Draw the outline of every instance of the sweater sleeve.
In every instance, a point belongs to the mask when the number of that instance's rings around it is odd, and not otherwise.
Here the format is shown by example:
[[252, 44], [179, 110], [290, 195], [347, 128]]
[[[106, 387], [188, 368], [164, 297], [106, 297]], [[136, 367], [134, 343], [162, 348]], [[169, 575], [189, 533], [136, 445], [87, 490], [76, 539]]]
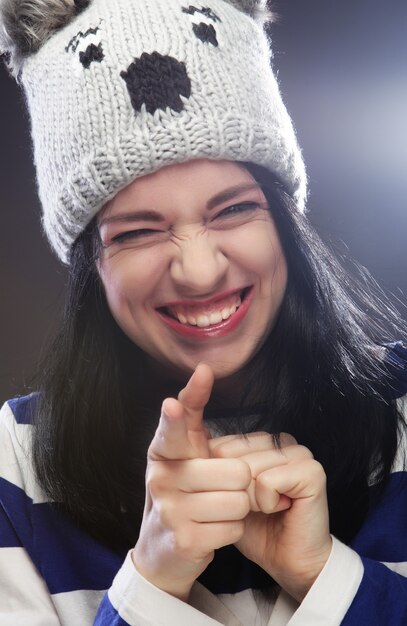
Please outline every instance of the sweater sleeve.
[[381, 626], [386, 623], [395, 626], [401, 626], [407, 624], [407, 568], [405, 563], [401, 569], [405, 571], [401, 575], [382, 563], [365, 558], [362, 558], [364, 569], [364, 574], [360, 585], [353, 601], [343, 620], [343, 626], [355, 626], [365, 622], [372, 626]]
[[[381, 626], [386, 623], [395, 626], [404, 626], [407, 621], [407, 563], [397, 565], [398, 572], [391, 569], [383, 563], [359, 556], [354, 550], [334, 539], [332, 554], [317, 580], [288, 622], [288, 626], [358, 626], [363, 623], [372, 626]], [[269, 626], [274, 626], [273, 618]]]
[[[15, 624], [29, 624], [33, 626], [56, 626], [60, 623], [49, 593], [47, 586], [27, 553], [12, 521], [13, 516], [12, 505], [9, 496], [10, 491], [15, 488], [23, 490], [25, 481], [21, 468], [19, 456], [22, 451], [21, 443], [17, 445], [14, 436], [14, 418], [7, 404], [3, 406], [0, 415], [0, 590], [0, 623], [4, 626], [15, 626]], [[26, 540], [30, 543], [29, 522], [26, 526]], [[22, 510], [21, 519], [25, 515]]]
[[[105, 596], [101, 604], [93, 626], [179, 626], [183, 624], [194, 624], [194, 626], [220, 626], [228, 622], [223, 620], [219, 621], [201, 612], [192, 606], [170, 595], [154, 586], [138, 573], [132, 561], [130, 550], [122, 567], [115, 578], [111, 587]], [[225, 607], [225, 612], [229, 613]], [[223, 615], [219, 615], [220, 620]]]
[[59, 626], [60, 622], [50, 597], [47, 587], [24, 549], [20, 547], [5, 548], [1, 547], [0, 552], [0, 623], [4, 626], [16, 626], [16, 624], [28, 624], [32, 626]]

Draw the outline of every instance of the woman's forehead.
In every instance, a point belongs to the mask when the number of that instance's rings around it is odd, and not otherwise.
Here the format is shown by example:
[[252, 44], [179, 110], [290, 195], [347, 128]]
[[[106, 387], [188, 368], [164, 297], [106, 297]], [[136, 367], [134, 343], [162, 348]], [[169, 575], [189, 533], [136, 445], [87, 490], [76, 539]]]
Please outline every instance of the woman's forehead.
[[205, 159], [198, 159], [190, 161], [166, 166], [155, 172], [138, 178], [116, 194], [114, 198], [108, 202], [99, 214], [99, 221], [122, 210], [130, 210], [138, 207], [147, 209], [155, 205], [164, 207], [168, 204], [178, 203], [182, 204], [206, 206], [210, 209], [217, 201], [221, 202], [223, 195], [226, 200], [246, 191], [261, 190], [253, 177], [242, 164], [230, 161], [217, 161]]

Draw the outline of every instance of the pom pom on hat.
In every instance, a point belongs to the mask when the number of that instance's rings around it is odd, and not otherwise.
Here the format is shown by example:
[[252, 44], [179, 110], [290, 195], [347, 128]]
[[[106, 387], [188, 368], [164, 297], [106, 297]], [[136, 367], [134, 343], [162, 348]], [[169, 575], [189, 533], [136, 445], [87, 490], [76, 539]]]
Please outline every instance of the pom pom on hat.
[[84, 9], [88, 6], [91, 0], [0, 0], [0, 19], [1, 23], [0, 44], [0, 51], [7, 54], [9, 58], [8, 64], [11, 71], [15, 76], [19, 73], [23, 60], [28, 56], [38, 51], [41, 46], [57, 31], [62, 28]]
[[247, 14], [258, 22], [262, 24], [269, 21], [274, 21], [275, 17], [271, 10], [267, 7], [267, 0], [225, 0], [236, 8]]

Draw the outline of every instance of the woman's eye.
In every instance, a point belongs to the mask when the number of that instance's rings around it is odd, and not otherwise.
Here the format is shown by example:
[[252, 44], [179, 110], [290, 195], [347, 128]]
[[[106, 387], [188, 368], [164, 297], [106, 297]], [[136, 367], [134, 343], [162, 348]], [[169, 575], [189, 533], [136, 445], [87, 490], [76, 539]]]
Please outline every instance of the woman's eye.
[[244, 203], [236, 204], [226, 208], [222, 210], [216, 215], [214, 219], [231, 217], [254, 211], [259, 208], [259, 204], [254, 202], [246, 202]]
[[123, 243], [128, 241], [132, 241], [141, 240], [150, 237], [154, 235], [160, 234], [161, 231], [156, 230], [152, 229], [138, 229], [134, 230], [126, 231], [112, 237], [111, 242], [114, 243]]

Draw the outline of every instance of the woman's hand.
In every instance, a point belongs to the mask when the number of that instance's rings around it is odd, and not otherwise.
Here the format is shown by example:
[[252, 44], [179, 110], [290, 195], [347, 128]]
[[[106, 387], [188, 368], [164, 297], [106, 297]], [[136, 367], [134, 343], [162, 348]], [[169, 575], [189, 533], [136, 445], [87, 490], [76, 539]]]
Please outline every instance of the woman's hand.
[[243, 535], [236, 543], [237, 548], [247, 557], [264, 569], [276, 582], [296, 599], [301, 602], [322, 569], [330, 554], [332, 542], [329, 532], [329, 521], [326, 492], [326, 477], [322, 466], [314, 460], [310, 451], [296, 442], [294, 438], [286, 434], [281, 435], [281, 449], [276, 449], [271, 436], [266, 433], [253, 433], [246, 436], [230, 436], [214, 439], [209, 442], [213, 458], [238, 458], [248, 464], [251, 470], [252, 480], [248, 490], [250, 497], [251, 511], [245, 520], [245, 530]]
[[210, 458], [209, 436], [202, 422], [203, 410], [209, 398], [213, 384], [213, 376], [210, 368], [202, 363], [197, 368], [187, 385], [179, 394], [178, 399], [168, 398], [164, 401], [159, 425], [149, 449], [146, 477], [146, 502], [139, 538], [132, 554], [133, 561], [138, 571], [155, 586], [183, 600], [187, 600], [192, 585], [213, 558], [214, 550], [225, 545], [238, 542], [242, 537], [245, 526], [243, 521], [250, 509], [247, 489], [252, 478], [248, 464], [240, 458]]

